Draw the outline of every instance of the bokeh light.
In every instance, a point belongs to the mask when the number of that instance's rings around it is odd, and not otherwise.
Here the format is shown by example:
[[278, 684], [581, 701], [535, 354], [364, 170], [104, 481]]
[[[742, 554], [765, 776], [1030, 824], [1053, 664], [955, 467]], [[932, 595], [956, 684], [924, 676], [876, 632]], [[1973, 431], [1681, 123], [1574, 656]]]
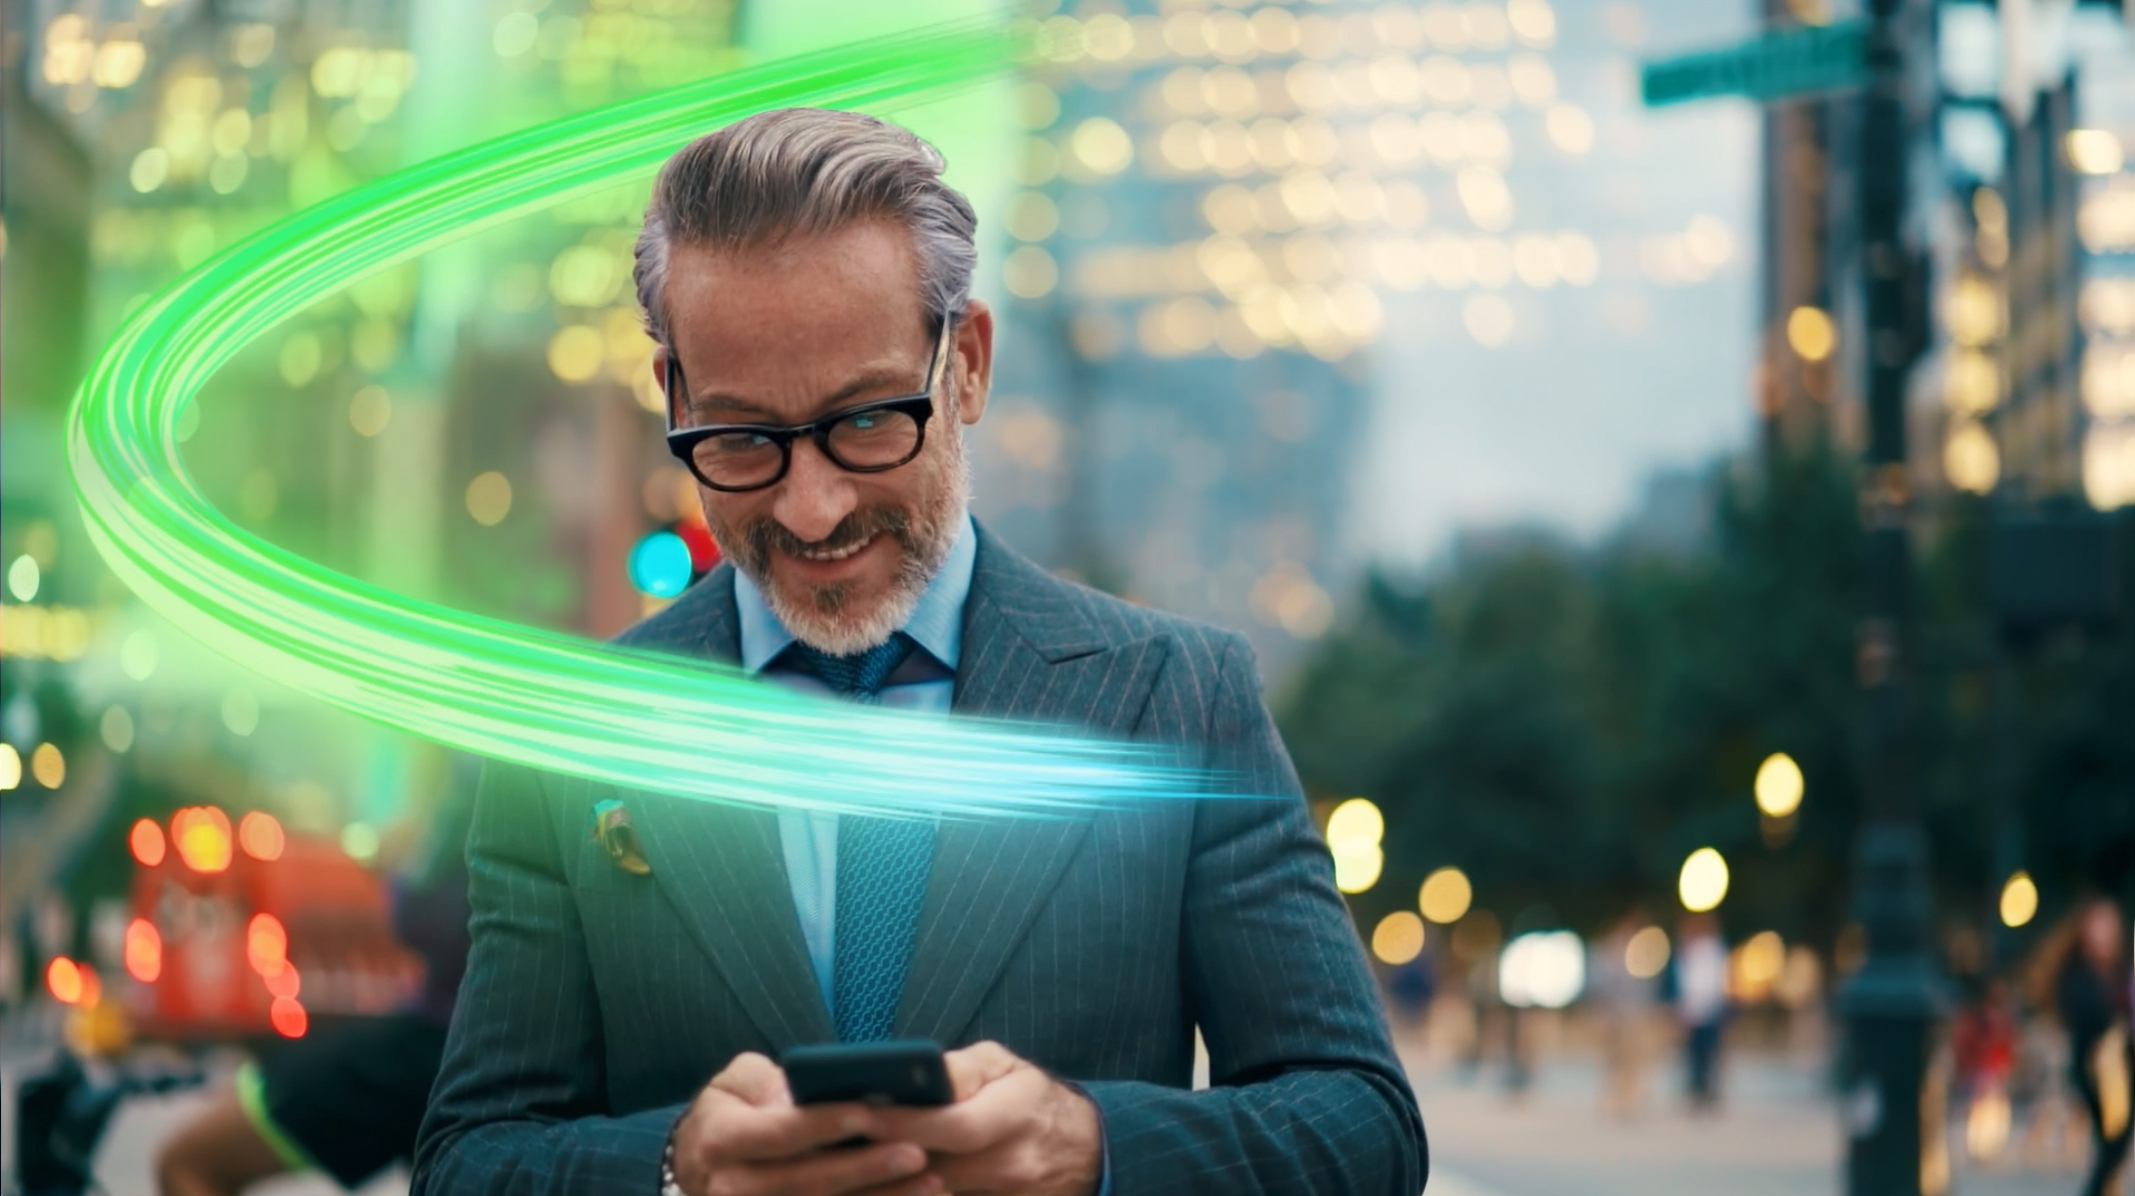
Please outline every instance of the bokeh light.
[[1999, 894], [1998, 911], [2002, 924], [2013, 929], [2027, 925], [2036, 915], [2039, 905], [2039, 894], [2036, 884], [2027, 872], [2019, 870], [2007, 878]]
[[1378, 807], [1368, 799], [1359, 797], [1344, 801], [1331, 812], [1327, 826], [1326, 839], [1335, 864], [1337, 888], [1346, 893], [1364, 893], [1375, 885], [1383, 869], [1384, 859], [1381, 843], [1384, 832], [1384, 819]]
[[469, 482], [464, 495], [465, 505], [470, 517], [483, 526], [494, 526], [504, 520], [511, 510], [513, 495], [511, 483], [501, 472], [492, 470], [480, 473]]
[[2079, 173], [2093, 175], [2110, 175], [2118, 173], [2126, 162], [2124, 147], [2118, 137], [2112, 130], [2099, 128], [2079, 128], [2070, 130], [2065, 137], [2065, 149], [2069, 163]]
[[227, 815], [219, 808], [211, 805], [182, 808], [173, 814], [171, 825], [171, 839], [182, 862], [193, 871], [211, 875], [227, 870], [233, 858], [232, 828]]
[[132, 746], [136, 735], [132, 714], [123, 706], [108, 707], [99, 720], [99, 736], [107, 748], [115, 754], [125, 754]]
[[71, 959], [62, 956], [53, 958], [47, 965], [45, 977], [48, 992], [56, 1000], [64, 1004], [76, 1004], [82, 1001], [86, 987], [81, 966]]
[[136, 821], [131, 827], [128, 838], [129, 848], [133, 857], [141, 866], [153, 868], [161, 865], [166, 855], [166, 840], [160, 824], [151, 819], [143, 818]]
[[1500, 999], [1510, 1006], [1559, 1009], [1568, 1005], [1582, 993], [1585, 983], [1585, 949], [1577, 933], [1567, 930], [1522, 933], [1505, 945], [1498, 961]]
[[22, 760], [17, 750], [10, 744], [0, 742], [0, 791], [14, 790], [20, 786], [23, 776]]
[[1472, 886], [1466, 874], [1457, 867], [1447, 866], [1435, 870], [1428, 875], [1419, 890], [1419, 908], [1423, 917], [1432, 922], [1448, 925], [1457, 922], [1467, 913], [1473, 898]]
[[658, 531], [643, 536], [631, 550], [627, 565], [632, 585], [641, 592], [655, 598], [668, 599], [677, 596], [687, 587], [693, 572], [692, 553], [687, 543], [674, 532]]
[[1806, 361], [1820, 362], [1832, 355], [1837, 343], [1837, 329], [1830, 316], [1821, 309], [1811, 306], [1798, 306], [1789, 313], [1785, 327], [1788, 344], [1799, 357]]
[[284, 1038], [293, 1039], [303, 1038], [308, 1029], [308, 1015], [304, 1006], [292, 997], [275, 997], [270, 1005], [269, 1016], [273, 1029]]
[[1758, 768], [1753, 785], [1756, 804], [1765, 815], [1774, 818], [1785, 818], [1795, 813], [1803, 798], [1805, 787], [1803, 774], [1793, 758], [1782, 751], [1767, 757]]
[[1729, 956], [1728, 986], [1730, 994], [1741, 1003], [1757, 1003], [1770, 997], [1786, 963], [1786, 946], [1778, 932], [1767, 930], [1754, 935], [1733, 950]]
[[1717, 908], [1725, 898], [1729, 885], [1729, 871], [1726, 861], [1715, 848], [1701, 847], [1688, 855], [1679, 871], [1678, 894], [1683, 907], [1692, 912], [1706, 912]]
[[1372, 953], [1382, 962], [1392, 966], [1408, 963], [1422, 952], [1426, 938], [1426, 929], [1423, 920], [1414, 913], [1406, 910], [1397, 910], [1383, 917], [1373, 931], [1371, 942]]
[[7, 590], [20, 602], [26, 603], [34, 601], [41, 585], [41, 572], [37, 561], [25, 553], [17, 557], [8, 567], [6, 573]]
[[246, 958], [253, 971], [263, 977], [280, 971], [287, 966], [288, 936], [283, 923], [273, 913], [259, 912], [248, 921], [246, 935]]
[[285, 834], [279, 821], [271, 813], [255, 810], [244, 814], [237, 827], [239, 844], [248, 856], [259, 861], [273, 861], [280, 858], [285, 848]]
[[155, 925], [144, 919], [137, 918], [128, 923], [123, 948], [124, 965], [128, 974], [136, 980], [145, 984], [156, 982], [162, 971], [162, 938]]
[[58, 746], [49, 742], [39, 743], [32, 751], [29, 760], [29, 772], [38, 784], [48, 789], [58, 789], [64, 784], [67, 773], [67, 765], [64, 755]]
[[356, 821], [345, 825], [339, 837], [339, 844], [344, 854], [361, 863], [368, 863], [376, 859], [380, 846], [379, 837], [375, 828], [366, 822]]
[[1649, 925], [1634, 933], [1626, 944], [1623, 965], [1627, 973], [1638, 980], [1650, 979], [1660, 974], [1671, 957], [1671, 945], [1667, 932], [1658, 926]]

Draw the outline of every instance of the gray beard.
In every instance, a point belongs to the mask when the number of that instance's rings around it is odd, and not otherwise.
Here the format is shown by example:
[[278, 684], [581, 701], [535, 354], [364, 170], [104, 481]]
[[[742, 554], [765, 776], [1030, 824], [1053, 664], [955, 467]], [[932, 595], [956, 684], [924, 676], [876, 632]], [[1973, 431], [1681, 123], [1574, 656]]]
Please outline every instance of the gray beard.
[[917, 509], [886, 514], [874, 508], [855, 512], [824, 541], [832, 545], [874, 535], [892, 535], [901, 555], [888, 592], [870, 609], [859, 613], [848, 609], [853, 597], [850, 585], [806, 586], [791, 594], [776, 583], [768, 566], [773, 552], [789, 549], [798, 542], [767, 516], [736, 537], [718, 536], [723, 548], [732, 543], [731, 558], [736, 568], [750, 578], [779, 622], [802, 643], [833, 656], [854, 656], [884, 642], [908, 623], [918, 602], [953, 548], [970, 496], [970, 466], [960, 436], [955, 438], [945, 483]]

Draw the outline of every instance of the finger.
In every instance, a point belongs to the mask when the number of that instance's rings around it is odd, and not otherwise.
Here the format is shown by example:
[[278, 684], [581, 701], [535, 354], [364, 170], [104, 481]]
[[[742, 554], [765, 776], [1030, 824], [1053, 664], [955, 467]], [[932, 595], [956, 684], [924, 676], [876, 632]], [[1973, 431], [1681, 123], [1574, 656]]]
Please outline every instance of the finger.
[[927, 1174], [938, 1178], [944, 1191], [959, 1195], [1015, 1190], [1019, 1185], [1010, 1182], [1003, 1166], [1014, 1144], [1003, 1144], [993, 1148], [963, 1155], [939, 1154], [931, 1156]]
[[951, 1082], [954, 1100], [966, 1100], [987, 1084], [1029, 1065], [997, 1042], [983, 1041], [944, 1054], [944, 1063]]
[[933, 1151], [964, 1154], [983, 1150], [1003, 1140], [1031, 1121], [1051, 1081], [1037, 1068], [1024, 1067], [983, 1088], [969, 1099], [945, 1107], [933, 1109], [872, 1109], [877, 1124], [872, 1136], [878, 1139], [913, 1142]]
[[779, 1196], [806, 1193], [816, 1196], [833, 1196], [916, 1178], [927, 1168], [926, 1152], [909, 1143], [880, 1143], [848, 1150], [818, 1152], [796, 1159], [746, 1164], [735, 1167], [720, 1190], [733, 1192], [737, 1196]]
[[947, 1188], [938, 1176], [929, 1171], [910, 1178], [854, 1190], [849, 1196], [948, 1196], [955, 1190]]
[[801, 1107], [791, 1106], [761, 1109], [735, 1102], [707, 1129], [714, 1155], [720, 1160], [754, 1162], [789, 1160], [856, 1137], [882, 1137], [867, 1106], [852, 1102]]
[[736, 1056], [711, 1082], [711, 1086], [732, 1094], [753, 1105], [760, 1107], [791, 1104], [783, 1071], [776, 1063], [760, 1053], [745, 1052]]

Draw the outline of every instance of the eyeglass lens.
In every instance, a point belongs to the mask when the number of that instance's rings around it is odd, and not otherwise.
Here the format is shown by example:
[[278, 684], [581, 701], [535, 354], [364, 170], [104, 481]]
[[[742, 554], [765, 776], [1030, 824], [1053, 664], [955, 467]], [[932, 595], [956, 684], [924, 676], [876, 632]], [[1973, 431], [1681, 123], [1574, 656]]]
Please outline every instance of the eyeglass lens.
[[[833, 422], [825, 429], [822, 441], [833, 461], [844, 468], [863, 471], [888, 468], [906, 462], [917, 450], [921, 429], [920, 422], [907, 412], [885, 409], [857, 411]], [[694, 461], [708, 479], [720, 485], [746, 486], [767, 481], [782, 470], [786, 451], [774, 438], [758, 433], [738, 431], [710, 437], [695, 446]]]

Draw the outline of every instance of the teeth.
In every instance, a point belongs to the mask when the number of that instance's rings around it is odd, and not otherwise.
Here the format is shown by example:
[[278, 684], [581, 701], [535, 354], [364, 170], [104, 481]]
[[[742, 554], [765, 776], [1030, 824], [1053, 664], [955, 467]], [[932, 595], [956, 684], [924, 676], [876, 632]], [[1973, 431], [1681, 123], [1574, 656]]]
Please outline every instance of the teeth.
[[840, 549], [805, 551], [797, 554], [803, 559], [815, 562], [834, 562], [849, 558], [869, 545], [874, 537], [870, 537]]

